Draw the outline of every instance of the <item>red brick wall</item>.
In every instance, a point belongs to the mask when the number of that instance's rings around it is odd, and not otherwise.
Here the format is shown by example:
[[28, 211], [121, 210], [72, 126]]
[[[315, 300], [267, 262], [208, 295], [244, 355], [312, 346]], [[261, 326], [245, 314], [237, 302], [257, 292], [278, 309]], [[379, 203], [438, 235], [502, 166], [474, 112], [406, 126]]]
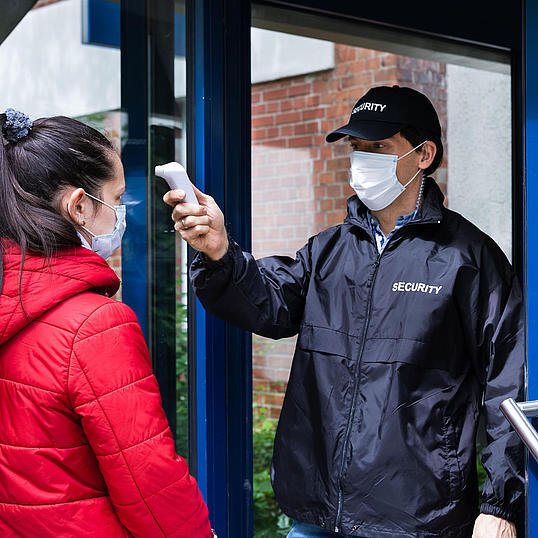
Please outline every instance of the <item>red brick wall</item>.
[[[440, 115], [442, 126], [446, 129], [446, 65], [377, 51], [335, 44], [335, 69], [308, 75], [294, 77], [252, 85], [252, 176], [253, 252], [256, 257], [274, 254], [292, 255], [307, 241], [308, 237], [330, 226], [341, 223], [345, 217], [346, 199], [354, 193], [349, 186], [349, 146], [345, 141], [329, 144], [325, 142], [326, 134], [347, 122], [354, 103], [372, 86], [397, 84], [416, 88], [430, 97]], [[270, 416], [278, 418], [295, 344], [295, 338], [277, 342], [254, 336], [253, 343], [253, 385], [255, 405], [266, 407]], [[442, 187], [446, 187], [446, 160], [436, 176]]]

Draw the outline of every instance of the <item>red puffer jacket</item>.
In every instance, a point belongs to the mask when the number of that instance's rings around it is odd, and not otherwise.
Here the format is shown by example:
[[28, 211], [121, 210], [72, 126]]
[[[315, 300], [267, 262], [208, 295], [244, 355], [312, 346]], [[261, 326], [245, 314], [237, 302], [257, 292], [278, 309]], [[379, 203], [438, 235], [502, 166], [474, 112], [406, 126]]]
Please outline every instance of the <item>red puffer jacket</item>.
[[27, 255], [22, 276], [23, 311], [19, 298], [21, 256], [18, 246], [4, 242], [4, 281], [0, 298], [0, 536], [49, 537], [163, 537], [205, 538], [211, 536], [207, 508], [183, 458], [175, 454], [172, 435], [162, 408], [159, 391], [143, 336], [135, 315], [129, 307], [110, 298], [119, 288], [119, 280], [101, 257], [82, 247], [64, 252], [45, 264], [42, 257]]

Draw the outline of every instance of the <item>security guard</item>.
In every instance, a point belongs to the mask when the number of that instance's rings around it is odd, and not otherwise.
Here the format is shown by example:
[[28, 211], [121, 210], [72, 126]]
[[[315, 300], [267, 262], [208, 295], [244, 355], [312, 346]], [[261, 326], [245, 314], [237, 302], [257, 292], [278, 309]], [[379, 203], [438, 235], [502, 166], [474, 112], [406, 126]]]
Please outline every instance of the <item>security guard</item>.
[[[346, 221], [316, 235], [292, 258], [277, 256], [256, 260], [227, 237], [223, 215], [213, 199], [197, 190], [199, 204], [178, 204], [185, 193], [169, 191], [164, 200], [172, 206], [176, 230], [199, 252], [191, 267], [191, 279], [197, 295], [208, 312], [264, 337], [279, 338], [299, 335], [274, 447], [272, 481], [278, 504], [295, 522], [289, 537], [356, 536], [365, 537], [478, 538], [515, 537], [515, 523], [524, 508], [522, 445], [498, 409], [504, 398], [522, 399], [523, 379], [522, 293], [509, 262], [494, 241], [458, 214], [444, 207], [441, 191], [431, 176], [442, 160], [441, 128], [434, 107], [425, 95], [407, 87], [373, 87], [354, 106], [349, 123], [326, 136], [329, 143], [347, 136], [351, 145], [351, 185], [357, 194], [349, 199]], [[478, 495], [474, 445], [480, 414], [485, 418], [488, 444], [482, 456], [487, 475], [478, 516]]]

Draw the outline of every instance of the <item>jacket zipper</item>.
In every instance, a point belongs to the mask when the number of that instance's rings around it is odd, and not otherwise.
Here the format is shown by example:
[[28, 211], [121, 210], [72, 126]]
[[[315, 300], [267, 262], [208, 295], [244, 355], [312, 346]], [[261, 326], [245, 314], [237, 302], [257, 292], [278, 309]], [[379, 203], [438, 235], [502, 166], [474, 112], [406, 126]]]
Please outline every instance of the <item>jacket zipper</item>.
[[[345, 465], [345, 460], [350, 438], [352, 425], [354, 418], [359, 386], [360, 368], [362, 357], [364, 351], [366, 336], [369, 325], [370, 319], [373, 290], [381, 258], [386, 250], [390, 241], [402, 230], [409, 226], [434, 223], [440, 223], [440, 219], [425, 221], [411, 222], [396, 231], [386, 244], [381, 254], [378, 253], [376, 260], [374, 264], [374, 268], [369, 280], [370, 288], [368, 293], [367, 304], [366, 317], [361, 337], [361, 346], [357, 362], [354, 371], [354, 383], [351, 407], [346, 427], [341, 463], [338, 478], [338, 501], [334, 532], [339, 533], [340, 530], [343, 506], [343, 494], [342, 483]], [[374, 247], [377, 251], [377, 243], [374, 236]]]
[[351, 407], [346, 427], [342, 456], [338, 479], [338, 506], [334, 532], [339, 533], [342, 515], [343, 503], [343, 499], [342, 482], [345, 464], [345, 460], [351, 432], [351, 428], [354, 418], [356, 405], [356, 401], [358, 394], [360, 370], [360, 364], [365, 345], [366, 335], [370, 319], [373, 290], [377, 273], [382, 255], [385, 250], [380, 254], [379, 253], [374, 264], [374, 268], [369, 280], [370, 288], [368, 293], [366, 317], [361, 337], [361, 346], [358, 359], [354, 371], [354, 383]]

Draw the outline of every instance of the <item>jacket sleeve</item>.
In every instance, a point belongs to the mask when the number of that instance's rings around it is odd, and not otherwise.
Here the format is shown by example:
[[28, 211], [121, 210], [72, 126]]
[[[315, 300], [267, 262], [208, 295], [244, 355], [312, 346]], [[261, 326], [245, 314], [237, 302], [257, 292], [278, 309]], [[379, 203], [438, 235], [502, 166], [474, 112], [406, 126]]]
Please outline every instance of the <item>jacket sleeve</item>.
[[524, 397], [524, 340], [522, 296], [518, 280], [500, 249], [492, 242], [484, 249], [480, 269], [472, 286], [468, 290], [468, 295], [471, 299], [469, 324], [476, 338], [474, 346], [475, 367], [483, 388], [483, 400], [482, 411], [486, 428], [487, 444], [483, 451], [482, 462], [487, 475], [482, 494], [481, 512], [517, 522], [521, 516], [524, 503], [524, 473], [523, 444], [498, 407], [507, 397], [521, 402]]
[[184, 459], [175, 453], [174, 443], [161, 402], [159, 391], [144, 338], [135, 315], [130, 308], [121, 303], [109, 301], [97, 308], [81, 325], [73, 343], [67, 378], [68, 395], [97, 459], [115, 509], [120, 521], [134, 536], [145, 537], [209, 538], [211, 534], [207, 508]]
[[228, 251], [221, 260], [211, 261], [204, 255], [199, 253], [193, 261], [190, 271], [191, 280], [196, 294], [206, 310], [217, 317], [244, 329], [269, 338], [282, 338], [297, 334], [303, 314], [306, 293], [310, 276], [310, 253], [312, 240], [297, 253], [295, 259], [283, 256], [273, 256], [255, 260], [250, 254], [243, 252], [231, 238]]

